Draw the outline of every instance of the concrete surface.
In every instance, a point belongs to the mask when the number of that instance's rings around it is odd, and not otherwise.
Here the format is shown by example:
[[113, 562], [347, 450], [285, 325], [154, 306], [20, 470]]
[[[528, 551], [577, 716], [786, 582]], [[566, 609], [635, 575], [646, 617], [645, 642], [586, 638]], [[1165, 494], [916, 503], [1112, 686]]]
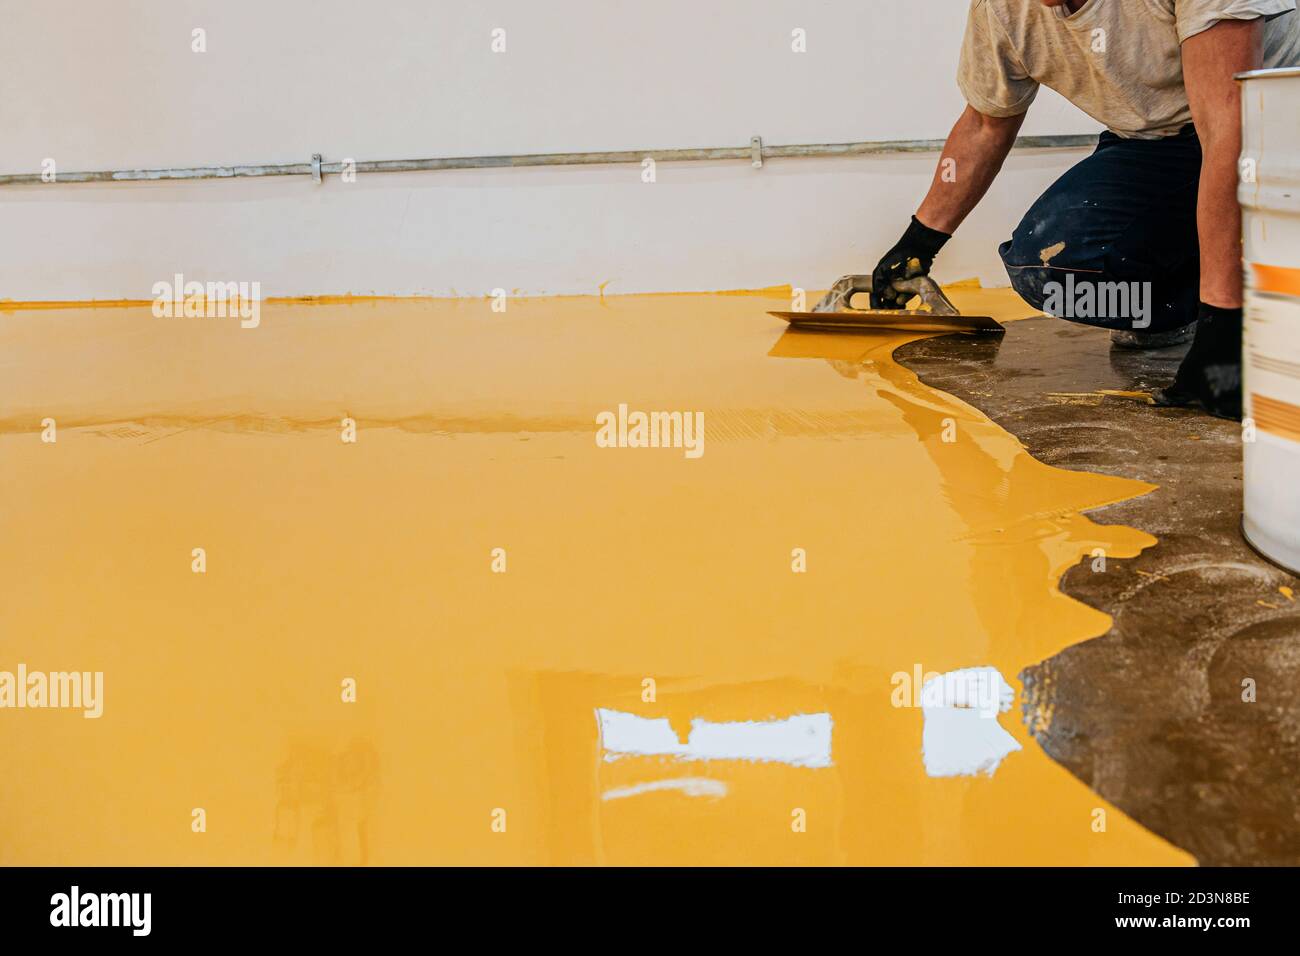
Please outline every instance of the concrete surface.
[[[1141, 353], [1111, 351], [1106, 333], [1049, 317], [1011, 323], [1002, 342], [947, 336], [906, 344], [894, 356], [928, 383], [970, 402], [1018, 437], [1036, 458], [1060, 467], [1141, 479], [1160, 485], [1155, 492], [1090, 513], [1099, 522], [1129, 524], [1158, 536], [1159, 543], [1132, 560], [1108, 560], [1102, 572], [1087, 558], [1062, 576], [1063, 591], [1112, 615], [1113, 627], [1104, 636], [1073, 646], [1023, 671], [1025, 721], [1044, 751], [1102, 796], [1206, 865], [1300, 863], [1300, 608], [1282, 588], [1300, 590], [1297, 578], [1259, 557], [1240, 536], [1240, 425], [1181, 410], [1155, 408], [1132, 397], [1105, 395], [1101, 390], [1148, 391], [1168, 383], [1185, 348]], [[1254, 681], [1256, 701], [1245, 702], [1247, 680]]]

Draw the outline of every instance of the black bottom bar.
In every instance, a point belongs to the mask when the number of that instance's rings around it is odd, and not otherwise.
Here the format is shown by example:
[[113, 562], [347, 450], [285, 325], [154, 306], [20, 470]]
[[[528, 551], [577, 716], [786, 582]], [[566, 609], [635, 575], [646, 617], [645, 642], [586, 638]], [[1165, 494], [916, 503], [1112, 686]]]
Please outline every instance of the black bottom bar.
[[1199, 935], [1228, 943], [1252, 931], [1292, 932], [1296, 869], [702, 869], [698, 870], [462, 869], [37, 869], [0, 869], [0, 919], [6, 941], [33, 937], [89, 943], [151, 939], [180, 942], [287, 940], [293, 942], [394, 939], [435, 931], [445, 945], [454, 933], [489, 942], [511, 928], [536, 930], [539, 934], [606, 932], [668, 944], [689, 927], [692, 936], [766, 939], [791, 932], [816, 945], [834, 945], [825, 934], [838, 924], [850, 924], [861, 941], [900, 934], [922, 941], [1013, 943], [1028, 932], [1043, 934], [1039, 942], [1101, 935], [1153, 940]]

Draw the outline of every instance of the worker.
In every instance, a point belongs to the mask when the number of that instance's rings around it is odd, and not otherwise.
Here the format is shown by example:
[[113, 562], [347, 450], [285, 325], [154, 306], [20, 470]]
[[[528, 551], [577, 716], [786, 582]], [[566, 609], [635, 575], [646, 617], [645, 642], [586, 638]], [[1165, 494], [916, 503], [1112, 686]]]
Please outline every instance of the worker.
[[1242, 307], [1241, 217], [1236, 195], [1242, 118], [1235, 73], [1258, 68], [1300, 65], [1300, 17], [1294, 0], [971, 0], [957, 82], [968, 104], [948, 136], [932, 185], [901, 239], [880, 261], [871, 278], [872, 308], [902, 308], [911, 294], [894, 290], [892, 282], [927, 274], [942, 246], [985, 194], [1008, 154], [1040, 85], [1049, 86], [1106, 127], [1094, 152], [1062, 175], [1032, 206], [999, 251], [1014, 289], [1033, 307], [1070, 320], [1110, 329], [1114, 348], [1160, 348], [1192, 342], [1172, 384], [1155, 395], [1158, 404], [1200, 408], [1219, 417], [1240, 419]]

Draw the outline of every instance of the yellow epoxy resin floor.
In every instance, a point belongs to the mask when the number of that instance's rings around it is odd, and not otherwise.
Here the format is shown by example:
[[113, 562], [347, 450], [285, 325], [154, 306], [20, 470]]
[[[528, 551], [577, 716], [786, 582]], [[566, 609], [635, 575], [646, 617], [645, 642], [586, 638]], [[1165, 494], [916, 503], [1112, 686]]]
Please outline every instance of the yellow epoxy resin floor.
[[[786, 296], [686, 295], [511, 300], [504, 315], [478, 300], [263, 306], [258, 329], [220, 318], [154, 318], [147, 307], [0, 312], [0, 672], [103, 672], [102, 716], [75, 709], [0, 708], [0, 864], [1189, 864], [1191, 858], [1126, 818], [1045, 756], [1022, 725], [1017, 672], [1108, 627], [1107, 617], [1059, 593], [1058, 574], [1097, 549], [1118, 560], [1154, 543], [1149, 535], [1078, 514], [1150, 490], [1142, 483], [1047, 468], [974, 408], [925, 386], [889, 356], [908, 336], [782, 335]], [[1017, 697], [995, 720], [1018, 743], [991, 771], [932, 776], [922, 751], [927, 715], [899, 676], [996, 667]], [[628, 410], [704, 412], [703, 455], [677, 448], [597, 447], [598, 414]], [[598, 711], [647, 730], [670, 725], [669, 747], [613, 750]], [[962, 310], [1012, 318], [1028, 313], [1011, 292], [956, 291]], [[781, 733], [812, 719], [805, 744], [825, 743], [829, 760], [783, 755]], [[705, 732], [720, 727], [747, 739], [710, 748]], [[343, 418], [356, 420], [356, 441], [344, 441]]]

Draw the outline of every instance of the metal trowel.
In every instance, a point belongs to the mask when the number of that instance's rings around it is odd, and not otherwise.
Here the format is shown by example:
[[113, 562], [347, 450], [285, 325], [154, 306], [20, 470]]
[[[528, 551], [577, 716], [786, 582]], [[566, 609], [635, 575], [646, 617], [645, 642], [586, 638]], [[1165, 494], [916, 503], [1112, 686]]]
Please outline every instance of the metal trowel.
[[871, 275], [847, 275], [838, 280], [811, 312], [772, 311], [768, 314], [784, 319], [795, 329], [850, 332], [874, 329], [921, 332], [966, 332], [978, 334], [999, 334], [1005, 331], [1003, 326], [990, 316], [962, 315], [933, 280], [927, 276], [893, 281], [893, 288], [900, 292], [909, 292], [921, 299], [922, 309], [854, 309], [849, 303], [855, 293], [869, 294], [872, 281]]

